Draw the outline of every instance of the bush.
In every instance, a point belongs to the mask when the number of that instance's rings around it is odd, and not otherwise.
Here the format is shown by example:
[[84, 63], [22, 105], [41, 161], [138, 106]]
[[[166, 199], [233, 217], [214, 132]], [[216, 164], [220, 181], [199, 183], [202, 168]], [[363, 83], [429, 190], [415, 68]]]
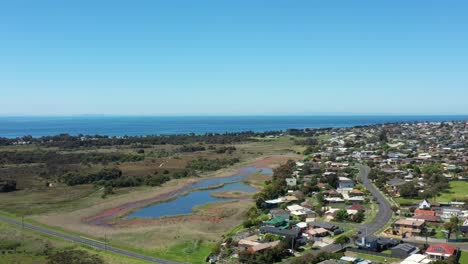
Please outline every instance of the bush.
[[64, 251], [54, 254], [48, 258], [48, 264], [104, 264], [104, 263], [103, 259], [99, 256], [94, 254], [91, 254], [86, 251], [82, 250], [67, 250], [69, 251]]

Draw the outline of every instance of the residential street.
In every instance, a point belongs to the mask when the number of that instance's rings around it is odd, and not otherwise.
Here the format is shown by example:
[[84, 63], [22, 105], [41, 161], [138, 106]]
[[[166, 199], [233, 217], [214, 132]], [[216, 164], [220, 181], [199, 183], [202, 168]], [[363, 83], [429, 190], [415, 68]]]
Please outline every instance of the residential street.
[[373, 234], [385, 226], [390, 220], [392, 216], [391, 204], [376, 187], [372, 183], [369, 179], [368, 176], [370, 172], [370, 168], [363, 165], [359, 164], [355, 166], [360, 170], [359, 176], [361, 179], [362, 183], [367, 190], [372, 194], [372, 197], [376, 199], [379, 207], [377, 214], [374, 220], [370, 223], [365, 225], [361, 225], [358, 227], [359, 231], [363, 234]]

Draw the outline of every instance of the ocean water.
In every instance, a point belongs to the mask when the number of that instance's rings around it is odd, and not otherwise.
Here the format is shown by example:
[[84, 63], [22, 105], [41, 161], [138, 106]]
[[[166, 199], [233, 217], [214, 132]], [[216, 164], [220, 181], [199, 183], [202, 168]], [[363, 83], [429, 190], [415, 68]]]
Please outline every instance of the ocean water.
[[0, 117], [0, 137], [6, 137], [11, 138], [29, 135], [36, 137], [66, 133], [73, 135], [82, 134], [95, 135], [124, 136], [172, 134], [180, 134], [193, 133], [197, 134], [210, 133], [218, 133], [248, 131], [263, 132], [261, 131], [284, 130], [292, 128], [352, 127], [358, 125], [369, 125], [393, 122], [428, 121], [445, 121], [468, 120], [468, 115], [448, 116], [428, 116], [392, 116], [388, 115], [380, 116], [351, 116], [346, 116], [199, 116], [177, 117], [135, 116], [85, 116], [63, 117]]

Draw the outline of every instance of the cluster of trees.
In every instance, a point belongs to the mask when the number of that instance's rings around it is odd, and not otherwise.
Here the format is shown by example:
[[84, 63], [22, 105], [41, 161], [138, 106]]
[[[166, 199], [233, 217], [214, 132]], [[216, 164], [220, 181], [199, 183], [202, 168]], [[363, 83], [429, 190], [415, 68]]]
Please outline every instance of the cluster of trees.
[[221, 147], [215, 148], [214, 151], [215, 153], [222, 154], [226, 153], [231, 154], [235, 151], [236, 151], [236, 147], [234, 146], [223, 146]]
[[343, 222], [346, 221], [352, 221], [357, 223], [361, 223], [365, 218], [365, 214], [363, 210], [359, 210], [356, 214], [352, 215], [350, 215], [348, 214], [346, 209], [341, 209], [336, 212], [336, 220], [339, 221]]
[[[424, 180], [425, 186], [423, 192], [419, 192], [417, 184], [413, 181], [405, 183], [399, 187], [399, 192], [402, 197], [408, 198], [412, 198], [417, 197], [422, 199], [436, 196], [441, 192], [449, 188], [449, 180], [443, 176], [443, 168], [441, 163], [432, 163], [419, 167], [416, 165], [408, 165], [408, 169], [413, 169], [413, 173], [417, 176], [422, 176]], [[388, 179], [387, 175], [382, 171], [373, 169], [369, 175], [370, 179], [374, 180], [376, 186], [386, 192], [385, 184]]]
[[110, 153], [60, 153], [56, 151], [47, 151], [36, 150], [32, 151], [0, 151], [0, 164], [15, 164], [38, 163], [56, 164], [59, 165], [64, 164], [95, 163], [122, 162], [139, 161], [144, 160], [144, 155], [133, 154], [129, 153], [117, 153], [119, 152]]
[[70, 186], [78, 185], [83, 184], [91, 184], [95, 183], [98, 184], [117, 179], [122, 176], [122, 171], [116, 168], [104, 168], [97, 172], [98, 173], [93, 173], [85, 175], [79, 173], [71, 172], [67, 173], [61, 177], [61, 181]]
[[84, 135], [80, 134], [75, 136], [67, 134], [61, 134], [53, 136], [47, 136], [35, 138], [28, 136], [13, 139], [7, 138], [0, 138], [0, 146], [8, 145], [12, 145], [19, 141], [29, 142], [31, 144], [36, 144], [50, 147], [69, 148], [92, 147], [108, 146], [131, 145], [163, 145], [167, 144], [176, 145], [185, 145], [203, 142], [209, 144], [229, 144], [248, 141], [254, 141], [253, 137], [260, 137], [273, 134], [280, 134], [281, 131], [258, 132], [246, 131], [247, 132], [225, 133], [209, 133], [201, 135], [191, 134], [169, 135], [130, 136], [120, 137], [111, 137], [103, 135]]
[[[104, 168], [98, 172], [84, 175], [76, 172], [70, 172], [63, 175], [60, 180], [66, 184], [72, 186], [82, 184], [93, 184], [116, 188], [132, 187], [145, 185], [152, 186], [159, 186], [173, 178], [183, 178], [196, 175], [194, 171], [189, 169], [186, 169], [174, 172], [170, 175], [169, 171], [164, 171], [161, 175], [156, 171], [153, 175], [149, 175], [145, 177], [136, 177], [123, 175], [121, 170], [114, 168]], [[108, 194], [112, 194], [111, 189], [109, 189]]]
[[17, 182], [14, 180], [7, 180], [3, 181], [0, 181], [0, 193], [3, 192], [11, 192], [16, 190]]
[[183, 145], [182, 147], [178, 148], [178, 151], [181, 152], [191, 152], [204, 151], [207, 149], [204, 146], [200, 145]]
[[226, 158], [222, 159], [218, 159], [220, 158], [214, 159], [199, 158], [192, 161], [187, 165], [187, 169], [191, 170], [204, 171], [213, 171], [230, 166], [240, 161], [238, 158], [234, 158], [228, 159]]
[[267, 184], [263, 190], [254, 195], [255, 200], [257, 208], [264, 208], [266, 200], [269, 200], [285, 194], [287, 190], [286, 191], [285, 179], [289, 177], [295, 169], [295, 161], [289, 160], [285, 164], [278, 167], [274, 169], [273, 174], [272, 181], [267, 183]]
[[[205, 146], [201, 145], [184, 145], [176, 150], [179, 152], [192, 152], [203, 151], [207, 150], [207, 148]], [[226, 153], [231, 154], [237, 149], [233, 146], [222, 146], [217, 148], [214, 146], [210, 145], [208, 148], [208, 150], [211, 150], [218, 154], [222, 154]]]

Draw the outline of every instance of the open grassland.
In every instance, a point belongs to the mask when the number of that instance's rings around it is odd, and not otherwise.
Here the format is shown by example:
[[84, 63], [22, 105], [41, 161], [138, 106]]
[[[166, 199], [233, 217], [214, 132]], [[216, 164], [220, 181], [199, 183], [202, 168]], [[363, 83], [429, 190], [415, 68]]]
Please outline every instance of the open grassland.
[[440, 193], [440, 195], [437, 199], [437, 201], [447, 202], [454, 201], [463, 201], [467, 199], [468, 199], [468, 181], [450, 181], [449, 183], [450, 187], [449, 189], [445, 191]]
[[0, 251], [0, 263], [16, 264], [43, 264], [47, 263], [47, 256], [56, 252], [64, 250], [70, 250], [74, 249], [87, 251], [92, 254], [99, 254], [104, 259], [105, 263], [114, 264], [145, 264], [147, 262], [95, 249], [75, 244], [71, 242], [56, 238], [43, 235], [28, 229], [22, 229], [16, 226], [1, 222], [0, 223], [0, 242], [14, 242], [19, 243], [20, 246], [14, 250], [6, 250]]
[[[195, 208], [193, 215], [151, 219], [127, 219], [111, 227], [88, 224], [85, 220], [102, 212], [129, 203], [153, 198], [182, 188], [202, 178], [223, 177], [231, 175], [243, 167], [273, 168], [289, 159], [298, 159], [304, 147], [294, 144], [293, 138], [282, 137], [268, 140], [235, 144], [236, 150], [232, 154], [224, 153], [220, 154], [210, 150], [185, 153], [172, 153], [179, 146], [163, 145], [144, 149], [145, 159], [140, 161], [105, 163], [86, 163], [67, 165], [66, 170], [93, 173], [105, 167], [115, 167], [120, 169], [123, 175], [134, 177], [144, 177], [155, 173], [172, 172], [184, 169], [191, 160], [202, 158], [212, 159], [239, 158], [241, 162], [229, 167], [212, 172], [201, 173], [196, 177], [173, 179], [157, 187], [144, 186], [113, 189], [115, 193], [102, 199], [104, 188], [89, 184], [70, 186], [55, 182], [51, 186], [47, 186], [47, 173], [51, 169], [44, 164], [0, 165], [0, 179], [7, 177], [18, 180], [20, 191], [0, 194], [0, 211], [9, 213], [17, 218], [24, 216], [26, 221], [53, 228], [60, 231], [88, 237], [102, 241], [106, 235], [110, 244], [158, 257], [193, 263], [202, 263], [214, 244], [220, 240], [224, 234], [234, 227], [239, 226], [245, 219], [245, 212], [253, 205], [253, 201], [246, 199], [237, 201], [209, 204]], [[97, 152], [102, 153], [134, 153], [138, 148], [126, 146], [71, 150], [59, 150], [64, 153], [80, 152], [85, 153]], [[258, 189], [263, 188], [264, 182], [271, 179], [271, 175], [253, 173], [244, 181]], [[111, 263], [141, 263], [109, 254], [101, 253]], [[227, 197], [244, 198], [252, 195], [232, 192], [219, 194]], [[18, 148], [8, 147], [8, 151], [12, 150], [27, 151], [35, 150], [33, 146], [19, 146]], [[26, 259], [21, 263], [42, 263], [43, 259], [35, 257], [28, 261], [26, 256], [21, 256]], [[70, 247], [75, 245], [62, 241], [57, 247]], [[165, 151], [170, 154], [161, 158], [161, 151]], [[17, 261], [9, 259], [7, 263]], [[122, 215], [118, 214], [116, 220]]]

